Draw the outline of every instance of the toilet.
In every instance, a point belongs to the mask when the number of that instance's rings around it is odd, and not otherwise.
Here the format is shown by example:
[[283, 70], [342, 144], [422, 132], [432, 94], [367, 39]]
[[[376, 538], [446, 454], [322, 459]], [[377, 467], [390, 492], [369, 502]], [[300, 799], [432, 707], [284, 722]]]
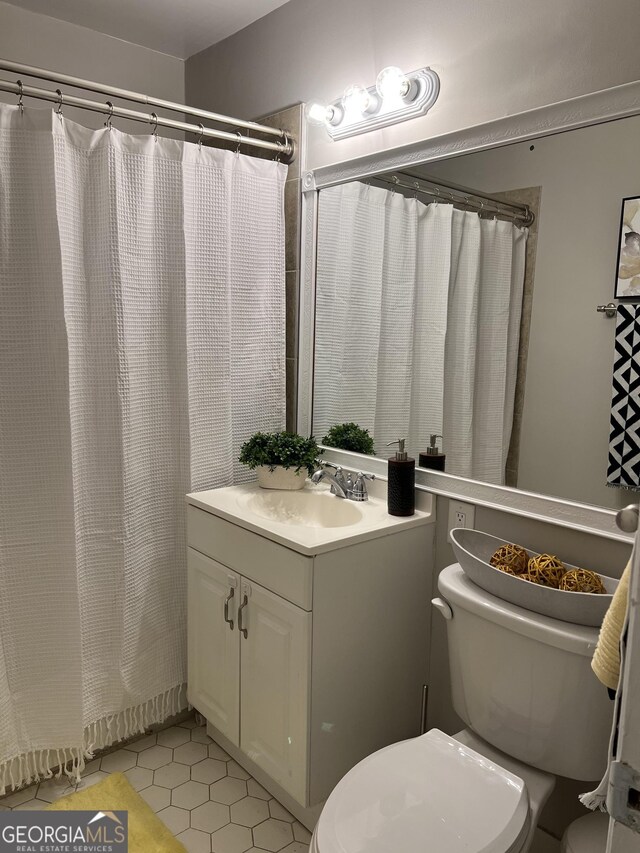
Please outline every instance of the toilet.
[[[589, 783], [600, 779], [606, 767], [607, 747], [612, 718], [612, 704], [589, 668], [599, 629], [570, 624], [536, 614], [496, 598], [471, 582], [457, 564], [444, 569], [437, 582], [440, 595], [433, 603], [446, 620], [453, 707], [468, 727], [451, 737], [435, 728], [418, 737], [387, 746], [362, 760], [343, 777], [326, 801], [312, 837], [310, 853], [508, 853], [528, 853], [540, 813], [554, 787], [556, 774]], [[599, 846], [577, 847], [580, 853], [599, 853]]]

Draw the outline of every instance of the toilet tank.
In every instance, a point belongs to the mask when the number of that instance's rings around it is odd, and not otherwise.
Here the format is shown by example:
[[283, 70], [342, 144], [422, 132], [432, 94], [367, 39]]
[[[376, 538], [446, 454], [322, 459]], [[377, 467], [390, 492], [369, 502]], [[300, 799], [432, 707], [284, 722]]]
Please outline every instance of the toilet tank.
[[457, 713], [475, 733], [500, 750], [540, 770], [578, 780], [599, 781], [605, 770], [613, 710], [606, 688], [597, 680], [589, 666], [598, 637], [598, 629], [571, 624], [539, 615], [496, 598], [471, 582], [457, 563], [441, 571], [438, 582], [439, 592], [452, 609], [453, 617], [446, 622], [453, 705]]

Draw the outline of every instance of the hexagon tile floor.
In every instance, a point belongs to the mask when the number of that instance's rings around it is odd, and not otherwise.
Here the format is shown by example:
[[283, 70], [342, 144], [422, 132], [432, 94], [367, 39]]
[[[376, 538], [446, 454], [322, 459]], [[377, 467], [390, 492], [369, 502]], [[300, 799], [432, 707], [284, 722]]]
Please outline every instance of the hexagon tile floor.
[[[289, 812], [207, 736], [205, 728], [191, 718], [169, 728], [145, 736], [88, 763], [79, 789], [99, 781], [112, 772], [122, 772], [190, 853], [307, 853], [311, 834]], [[37, 809], [73, 791], [67, 780], [54, 778], [21, 790], [0, 799], [0, 809]]]

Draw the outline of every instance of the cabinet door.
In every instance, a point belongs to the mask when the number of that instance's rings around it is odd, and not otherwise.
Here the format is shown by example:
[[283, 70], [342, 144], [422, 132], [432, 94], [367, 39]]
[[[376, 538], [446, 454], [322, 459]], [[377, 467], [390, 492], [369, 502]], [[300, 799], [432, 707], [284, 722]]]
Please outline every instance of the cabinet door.
[[187, 692], [190, 703], [237, 746], [239, 742], [239, 671], [240, 659], [239, 632], [237, 628], [237, 614], [240, 576], [189, 547], [188, 552], [188, 675]]
[[240, 592], [241, 604], [246, 602], [240, 615], [242, 628], [241, 647], [241, 748], [250, 758], [299, 802], [305, 806], [307, 794], [308, 719], [309, 697], [311, 614], [254, 583], [242, 579]]

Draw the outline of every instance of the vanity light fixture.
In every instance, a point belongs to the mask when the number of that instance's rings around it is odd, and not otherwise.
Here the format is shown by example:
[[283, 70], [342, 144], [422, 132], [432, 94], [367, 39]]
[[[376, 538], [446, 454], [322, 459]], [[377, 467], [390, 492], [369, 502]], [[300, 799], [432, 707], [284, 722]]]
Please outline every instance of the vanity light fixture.
[[376, 85], [366, 89], [357, 85], [348, 86], [342, 98], [328, 105], [313, 103], [306, 105], [306, 117], [310, 123], [324, 126], [332, 139], [338, 140], [387, 126], [426, 114], [438, 98], [440, 83], [438, 75], [431, 68], [425, 68], [406, 74], [397, 66], [390, 66], [383, 69], [377, 77]]

